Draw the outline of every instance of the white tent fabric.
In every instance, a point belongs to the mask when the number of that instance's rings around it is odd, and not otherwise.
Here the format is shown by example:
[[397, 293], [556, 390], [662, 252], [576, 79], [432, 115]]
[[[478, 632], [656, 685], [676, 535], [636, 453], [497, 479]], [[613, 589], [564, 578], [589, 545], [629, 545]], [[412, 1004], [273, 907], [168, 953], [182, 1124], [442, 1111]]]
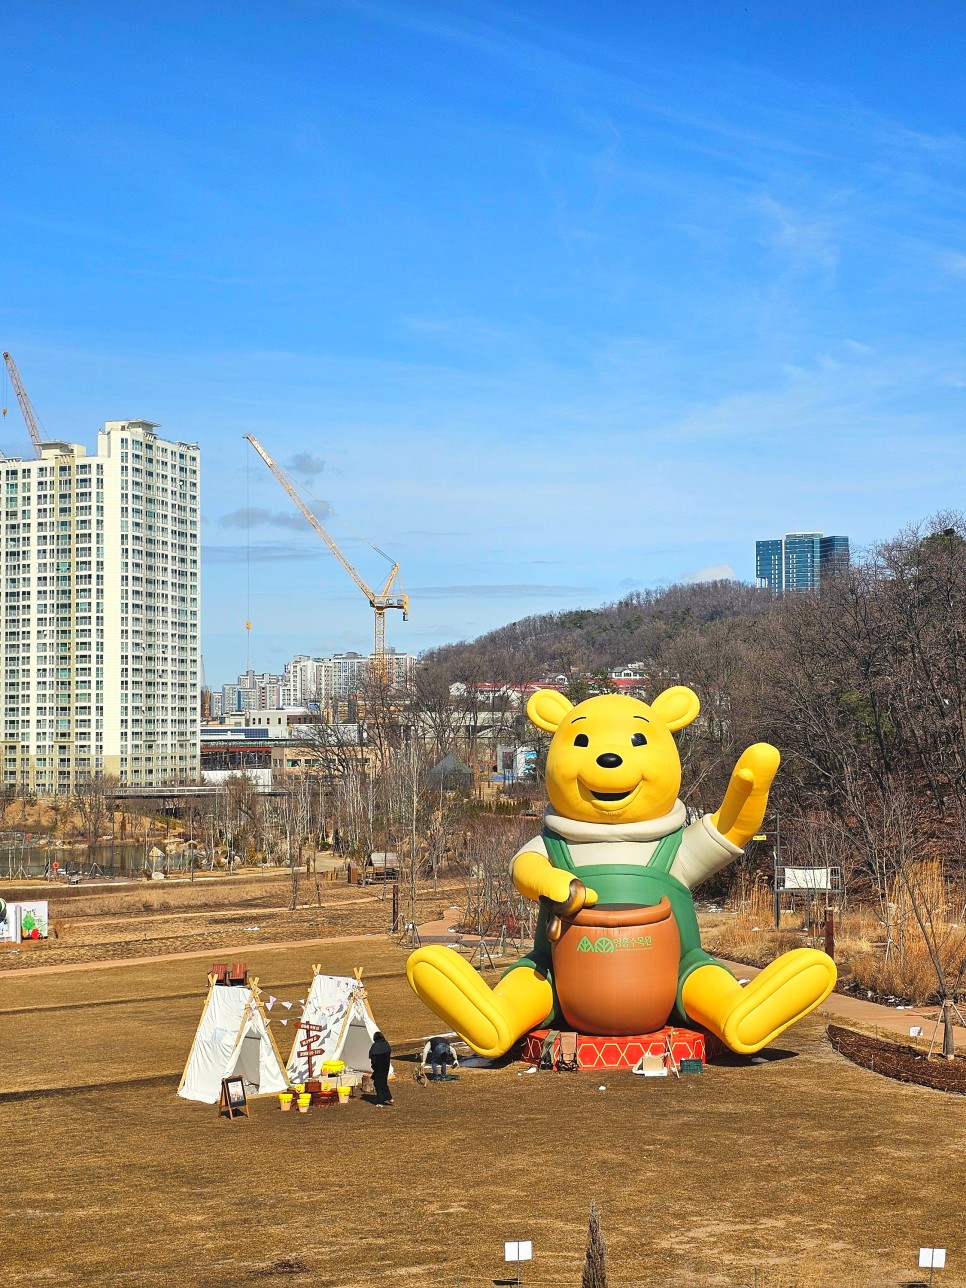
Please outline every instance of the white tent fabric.
[[[358, 1073], [371, 1072], [369, 1050], [378, 1027], [369, 1008], [364, 987], [358, 978], [324, 975], [316, 973], [302, 1013], [302, 1022], [320, 1026], [323, 1030], [314, 1046], [321, 1051], [313, 1056], [313, 1071], [318, 1076], [324, 1060], [343, 1060], [349, 1069]], [[296, 1034], [287, 1065], [287, 1071], [292, 1084], [304, 1083], [309, 1076], [307, 1056], [298, 1054], [305, 1035], [300, 1028]]]
[[248, 1095], [265, 1095], [287, 1090], [288, 1082], [279, 1054], [269, 1033], [260, 1002], [249, 987], [212, 984], [178, 1091], [182, 1098], [213, 1104], [220, 1099], [222, 1078], [233, 1076], [243, 1076]]

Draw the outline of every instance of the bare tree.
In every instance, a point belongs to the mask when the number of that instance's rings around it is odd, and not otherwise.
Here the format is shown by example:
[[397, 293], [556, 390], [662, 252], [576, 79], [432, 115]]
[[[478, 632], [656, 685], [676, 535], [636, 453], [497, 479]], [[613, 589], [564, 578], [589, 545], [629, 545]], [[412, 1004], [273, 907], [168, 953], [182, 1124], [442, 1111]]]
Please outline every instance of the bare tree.
[[79, 779], [70, 800], [70, 804], [76, 815], [75, 830], [86, 843], [88, 860], [92, 863], [98, 841], [112, 823], [115, 803], [119, 782], [118, 776], [98, 772]]
[[290, 871], [290, 894], [289, 911], [296, 911], [303, 867], [302, 857], [311, 831], [312, 815], [312, 787], [310, 778], [304, 774], [289, 780], [285, 794], [275, 799], [268, 820], [272, 844], [281, 842], [282, 852], [280, 857]]
[[606, 1245], [600, 1224], [600, 1214], [595, 1200], [591, 1200], [587, 1247], [582, 1277], [582, 1288], [607, 1288], [607, 1275], [605, 1262], [606, 1254]]
[[264, 800], [252, 775], [243, 772], [228, 776], [219, 795], [223, 806], [224, 838], [228, 851], [228, 863], [230, 869], [237, 857], [246, 862], [265, 847]]
[[[901, 921], [896, 929], [896, 916], [905, 902], [926, 951], [935, 979], [943, 1029], [943, 1056], [952, 1059], [955, 1053], [953, 1015], [966, 975], [966, 931], [962, 928], [960, 910], [951, 906], [950, 892], [940, 864], [934, 859], [930, 835], [929, 803], [898, 786], [866, 811], [870, 824], [864, 832], [872, 851], [875, 864], [886, 884], [885, 917], [888, 927], [888, 947], [902, 954], [909, 933]], [[888, 897], [896, 887], [904, 898]]]

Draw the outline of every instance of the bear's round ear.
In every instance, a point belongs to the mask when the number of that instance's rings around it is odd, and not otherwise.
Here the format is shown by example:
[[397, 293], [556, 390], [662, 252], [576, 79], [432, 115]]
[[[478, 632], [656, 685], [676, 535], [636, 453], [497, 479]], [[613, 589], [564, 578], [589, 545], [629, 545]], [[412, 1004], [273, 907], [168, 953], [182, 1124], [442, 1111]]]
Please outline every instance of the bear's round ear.
[[553, 689], [543, 689], [532, 694], [527, 703], [527, 716], [538, 728], [554, 734], [569, 711], [573, 710], [573, 704], [563, 695]]
[[674, 686], [663, 691], [649, 704], [651, 709], [666, 726], [672, 732], [689, 725], [699, 714], [700, 704], [697, 695], [690, 689], [684, 686]]

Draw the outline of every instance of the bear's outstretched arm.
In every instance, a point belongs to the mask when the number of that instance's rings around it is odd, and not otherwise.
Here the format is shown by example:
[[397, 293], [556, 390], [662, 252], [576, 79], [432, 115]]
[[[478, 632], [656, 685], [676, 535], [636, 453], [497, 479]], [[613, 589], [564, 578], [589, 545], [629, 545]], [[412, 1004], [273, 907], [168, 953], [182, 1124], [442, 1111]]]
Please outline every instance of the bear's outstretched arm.
[[534, 901], [544, 898], [548, 899], [557, 913], [567, 916], [573, 915], [585, 906], [593, 906], [597, 901], [597, 894], [566, 870], [555, 868], [547, 857], [535, 851], [524, 850], [514, 858], [511, 868], [512, 881], [519, 893]]
[[729, 841], [741, 849], [761, 827], [767, 805], [769, 790], [779, 767], [780, 757], [778, 750], [768, 743], [756, 743], [743, 752], [733, 772], [721, 806], [711, 818], [713, 825]]

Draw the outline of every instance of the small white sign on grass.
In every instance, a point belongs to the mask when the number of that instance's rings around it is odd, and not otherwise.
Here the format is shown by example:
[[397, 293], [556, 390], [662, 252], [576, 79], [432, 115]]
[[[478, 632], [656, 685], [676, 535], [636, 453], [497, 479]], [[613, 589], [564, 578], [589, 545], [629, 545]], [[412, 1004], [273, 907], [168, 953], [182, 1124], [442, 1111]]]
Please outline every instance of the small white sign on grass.
[[505, 1241], [505, 1262], [519, 1262], [532, 1260], [532, 1241]]
[[946, 1248], [919, 1248], [919, 1268], [944, 1268], [946, 1259]]

